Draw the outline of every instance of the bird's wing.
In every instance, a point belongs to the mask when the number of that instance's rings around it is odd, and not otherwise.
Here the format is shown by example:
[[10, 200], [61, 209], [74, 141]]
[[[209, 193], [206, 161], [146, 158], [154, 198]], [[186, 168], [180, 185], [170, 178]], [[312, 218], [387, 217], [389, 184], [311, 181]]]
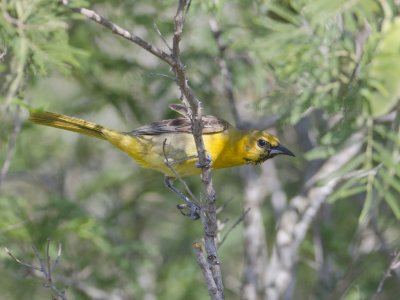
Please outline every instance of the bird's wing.
[[[127, 133], [135, 136], [142, 135], [159, 135], [165, 133], [190, 133], [192, 132], [190, 119], [187, 117], [179, 117], [179, 118], [160, 121], [151, 123], [152, 124], [142, 126]], [[233, 126], [221, 119], [215, 118], [217, 117], [207, 115], [202, 117], [203, 125], [203, 134], [215, 133], [224, 131]]]

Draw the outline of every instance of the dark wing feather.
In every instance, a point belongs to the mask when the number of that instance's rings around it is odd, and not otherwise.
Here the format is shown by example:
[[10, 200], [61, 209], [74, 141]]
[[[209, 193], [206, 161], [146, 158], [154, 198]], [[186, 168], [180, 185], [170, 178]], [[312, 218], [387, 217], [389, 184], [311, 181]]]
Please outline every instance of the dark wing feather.
[[[144, 125], [127, 133], [135, 136], [140, 135], [159, 135], [165, 133], [191, 133], [191, 122], [189, 118], [185, 117], [180, 117], [175, 119], [171, 119], [155, 122], [148, 125]], [[203, 134], [221, 132], [231, 127], [232, 125], [225, 121], [217, 118], [213, 116], [202, 116], [203, 124]]]

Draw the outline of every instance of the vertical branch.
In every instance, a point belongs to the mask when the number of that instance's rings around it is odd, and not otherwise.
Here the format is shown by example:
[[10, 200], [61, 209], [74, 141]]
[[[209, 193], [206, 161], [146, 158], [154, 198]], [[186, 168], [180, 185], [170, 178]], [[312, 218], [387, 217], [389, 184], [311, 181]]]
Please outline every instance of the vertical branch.
[[267, 264], [267, 242], [261, 210], [262, 200], [266, 196], [268, 189], [265, 183], [268, 182], [269, 173], [267, 169], [268, 165], [263, 165], [261, 174], [257, 174], [253, 169], [246, 168], [241, 172], [241, 176], [245, 184], [244, 204], [246, 208], [250, 209], [249, 215], [244, 220], [244, 239], [243, 243], [244, 251], [244, 268], [243, 272], [241, 298], [243, 300], [252, 300], [259, 299], [259, 295], [262, 294], [262, 289], [265, 278], [265, 268]]
[[[74, 12], [79, 13], [99, 24], [109, 29], [115, 34], [120, 36], [138, 45], [153, 55], [159, 58], [168, 64], [172, 69], [176, 78], [176, 83], [181, 93], [181, 98], [185, 105], [188, 111], [188, 115], [192, 123], [192, 131], [198, 154], [198, 166], [202, 171], [202, 181], [204, 186], [206, 198], [205, 203], [202, 208], [201, 217], [204, 233], [204, 243], [207, 254], [208, 267], [211, 271], [217, 289], [215, 294], [210, 293], [211, 299], [224, 299], [224, 289], [222, 280], [222, 276], [215, 239], [217, 232], [217, 219], [215, 202], [216, 200], [216, 193], [212, 183], [211, 172], [211, 159], [207, 153], [204, 144], [202, 136], [202, 122], [200, 102], [195, 96], [192, 90], [188, 84], [188, 80], [185, 71], [185, 67], [180, 58], [180, 43], [182, 36], [185, 18], [185, 13], [190, 2], [187, 0], [179, 0], [176, 14], [174, 18], [175, 24], [175, 28], [172, 46], [172, 53], [169, 54], [156, 47], [129, 31], [113, 23], [91, 10], [83, 8], [71, 8]], [[69, 0], [63, 0], [62, 5], [68, 5]]]
[[210, 268], [209, 269], [209, 264], [205, 259], [201, 244], [196, 242], [192, 244], [192, 246], [195, 252], [196, 258], [197, 261], [202, 271], [207, 284], [209, 295], [214, 295], [218, 294], [218, 289], [215, 282], [214, 277]]
[[221, 270], [215, 238], [217, 233], [217, 218], [215, 200], [216, 202], [216, 193], [212, 183], [211, 172], [211, 159], [206, 151], [202, 136], [202, 122], [200, 101], [195, 96], [188, 83], [185, 72], [185, 68], [180, 59], [180, 51], [179, 44], [183, 30], [185, 15], [185, 10], [190, 1], [180, 0], [175, 18], [175, 31], [173, 39], [173, 54], [175, 61], [172, 67], [176, 76], [177, 84], [182, 94], [189, 104], [188, 109], [188, 115], [192, 122], [192, 130], [199, 158], [198, 166], [202, 169], [202, 181], [205, 188], [206, 199], [201, 216], [204, 232], [204, 243], [207, 254], [207, 261], [217, 288], [217, 294], [210, 294], [211, 297], [216, 297], [216, 299], [224, 299], [224, 290]]
[[187, 1], [183, 0], [182, 2], [181, 0], [178, 2], [178, 6], [176, 14], [174, 18], [175, 26], [175, 30], [173, 38], [173, 43], [172, 54], [176, 60], [180, 55], [180, 46], [181, 36], [183, 32], [183, 28], [185, 20], [185, 10], [187, 3], [188, 5]]
[[265, 292], [265, 299], [271, 300], [280, 299], [287, 289], [293, 279], [293, 271], [297, 262], [299, 247], [319, 209], [340, 182], [340, 178], [337, 177], [329, 180], [322, 185], [316, 184], [321, 180], [327, 178], [328, 175], [340, 169], [358, 154], [362, 147], [362, 133], [358, 132], [350, 137], [343, 150], [332, 156], [319, 168], [317, 173], [305, 183], [306, 189], [302, 194], [295, 197], [291, 200], [289, 206], [282, 215], [277, 230], [276, 240], [266, 273]]

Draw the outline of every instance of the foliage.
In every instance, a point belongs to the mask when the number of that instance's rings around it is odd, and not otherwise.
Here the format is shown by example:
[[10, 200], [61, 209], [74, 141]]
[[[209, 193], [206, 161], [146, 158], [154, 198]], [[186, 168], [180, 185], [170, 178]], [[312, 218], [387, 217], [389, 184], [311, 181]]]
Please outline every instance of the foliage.
[[[176, 102], [180, 95], [167, 66], [137, 47], [84, 19], [56, 1], [48, 0], [2, 0], [0, 7], [0, 162], [5, 161], [12, 138], [15, 115], [24, 120], [16, 145], [11, 167], [4, 182], [0, 184], [0, 244], [25, 261], [35, 261], [29, 247], [34, 244], [43, 249], [48, 238], [63, 245], [63, 252], [57, 272], [58, 285], [70, 286], [66, 293], [73, 299], [93, 299], [88, 291], [93, 287], [122, 299], [154, 297], [162, 299], [203, 299], [207, 292], [189, 246], [201, 233], [198, 224], [182, 217], [173, 207], [179, 201], [162, 186], [162, 175], [138, 168], [130, 159], [107, 145], [88, 138], [35, 126], [25, 121], [25, 106], [39, 107], [92, 120], [109, 127], [126, 131], [154, 120], [174, 117], [167, 104]], [[343, 150], [354, 134], [359, 134], [360, 152], [350, 162], [316, 182], [315, 186], [323, 186], [333, 178], [341, 180], [322, 208], [302, 246], [292, 299], [314, 298], [325, 299], [330, 295], [367, 298], [373, 295], [388, 264], [389, 254], [400, 246], [398, 222], [400, 218], [400, 113], [399, 96], [400, 22], [397, 1], [260, 0], [256, 1], [192, 1], [186, 20], [182, 52], [191, 84], [206, 111], [233, 121], [216, 60], [218, 48], [208, 26], [211, 16], [219, 22], [226, 45], [225, 54], [232, 71], [238, 107], [249, 120], [254, 119], [254, 110], [261, 116], [274, 115], [279, 119], [276, 129], [283, 142], [296, 153], [298, 159], [290, 161], [276, 159], [277, 175], [284, 195], [289, 198], [302, 193], [315, 173], [315, 167]], [[169, 43], [177, 1], [114, 1], [70, 1], [73, 7], [89, 7], [161, 48], [167, 47], [155, 29], [155, 25]], [[0, 252], [0, 294], [8, 299], [47, 299], [49, 294], [38, 283], [38, 279]], [[220, 204], [232, 199], [221, 214], [221, 220], [229, 219], [222, 233], [241, 216], [244, 184], [236, 168], [213, 173]], [[227, 289], [227, 299], [239, 298], [243, 256], [242, 230], [239, 225], [220, 248]], [[269, 243], [274, 241], [275, 220], [279, 217], [270, 192], [262, 209]], [[393, 276], [385, 285], [380, 298], [389, 299], [399, 293], [398, 277]], [[323, 265], [317, 266], [317, 242], [318, 238], [323, 252]], [[196, 194], [199, 189], [198, 178], [188, 178], [188, 184]], [[347, 290], [341, 291], [340, 280], [347, 282]]]

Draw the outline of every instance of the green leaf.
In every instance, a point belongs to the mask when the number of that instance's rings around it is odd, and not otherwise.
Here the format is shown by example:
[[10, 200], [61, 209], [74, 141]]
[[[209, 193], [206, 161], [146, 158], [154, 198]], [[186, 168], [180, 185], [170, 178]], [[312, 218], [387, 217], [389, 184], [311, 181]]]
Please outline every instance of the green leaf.
[[398, 195], [396, 196], [385, 188], [379, 180], [375, 180], [374, 182], [374, 186], [377, 191], [380, 195], [387, 203], [398, 220], [400, 217], [400, 206], [399, 199], [400, 199]]
[[333, 147], [321, 146], [322, 147], [317, 147], [305, 153], [305, 158], [308, 160], [325, 159], [331, 156], [335, 153], [335, 149]]
[[382, 37], [378, 43], [375, 54], [373, 57], [368, 70], [367, 77], [370, 93], [363, 92], [364, 98], [366, 102], [363, 110], [369, 115], [376, 117], [384, 115], [393, 109], [399, 101], [400, 93], [400, 63], [400, 18], [398, 17], [390, 24], [382, 34]]
[[371, 176], [374, 177], [374, 175], [370, 175], [368, 179], [369, 179], [367, 183], [366, 190], [365, 200], [364, 203], [361, 213], [359, 217], [359, 223], [362, 223], [365, 219], [372, 207], [373, 201], [373, 191], [372, 187], [368, 186], [370, 181], [372, 181], [373, 184], [374, 178], [370, 178]]
[[387, 203], [391, 209], [393, 213], [397, 219], [400, 219], [400, 208], [399, 197], [395, 197], [393, 194], [389, 193], [388, 193], [384, 195], [384, 198]]
[[395, 163], [393, 159], [393, 156], [391, 152], [385, 149], [383, 145], [375, 141], [372, 141], [372, 145], [375, 150], [373, 157], [374, 161], [378, 163], [382, 163], [387, 169], [392, 170], [396, 173], [397, 176], [400, 176], [400, 165]]
[[362, 186], [355, 186], [348, 188], [339, 188], [339, 190], [335, 192], [331, 197], [330, 195], [328, 202], [331, 203], [332, 203], [340, 199], [348, 198], [355, 195], [362, 193], [366, 191], [366, 189], [365, 185], [360, 185]]
[[363, 155], [359, 155], [354, 158], [355, 159], [350, 160], [347, 164], [338, 170], [332, 173], [325, 178], [321, 180], [320, 184], [322, 185], [333, 178], [335, 178], [343, 176], [354, 170], [355, 170], [364, 162], [365, 156]]
[[387, 129], [385, 126], [381, 125], [376, 125], [374, 128], [377, 133], [379, 133], [382, 137], [390, 139], [393, 142], [398, 146], [396, 147], [400, 147], [400, 136], [396, 133], [392, 131]]
[[[398, 178], [396, 181], [395, 177], [391, 176], [385, 170], [381, 172], [379, 172], [379, 175], [386, 181], [384, 182], [388, 184], [396, 190], [399, 194], [400, 196], [400, 181], [399, 183]], [[385, 192], [386, 194], [386, 191]]]

